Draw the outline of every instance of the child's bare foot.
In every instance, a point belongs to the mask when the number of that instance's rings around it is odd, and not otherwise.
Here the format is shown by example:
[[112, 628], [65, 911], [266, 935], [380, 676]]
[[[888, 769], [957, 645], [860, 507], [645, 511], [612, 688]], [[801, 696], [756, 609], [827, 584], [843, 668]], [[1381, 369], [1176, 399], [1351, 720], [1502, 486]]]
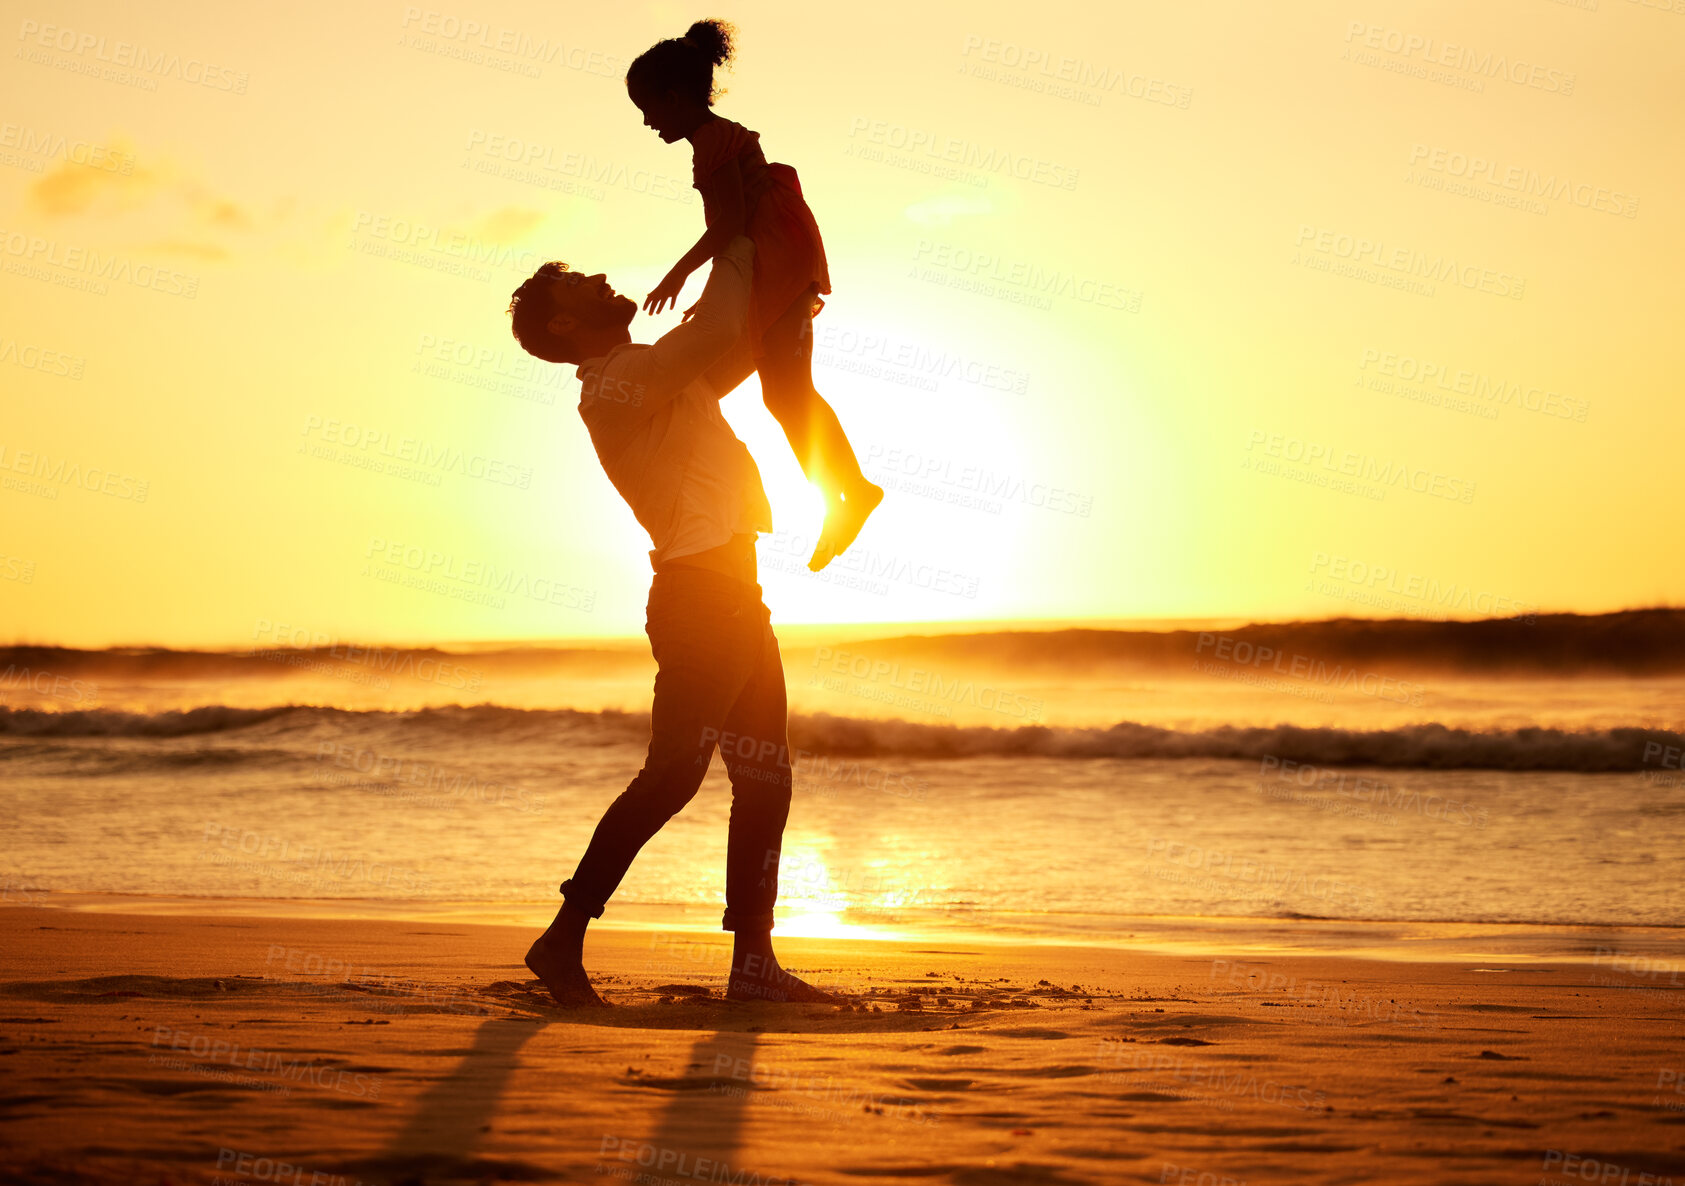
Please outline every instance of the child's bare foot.
[[578, 954], [568, 951], [561, 945], [548, 941], [546, 936], [540, 936], [529, 949], [524, 962], [550, 993], [557, 1005], [566, 1008], [589, 1007], [606, 1007], [607, 1003], [599, 996], [590, 982]]
[[869, 516], [883, 500], [883, 489], [867, 480], [853, 490], [829, 500], [825, 519], [816, 548], [809, 562], [810, 571], [820, 571], [854, 542]]
[[749, 1002], [841, 1004], [840, 999], [809, 984], [783, 969], [772, 955], [750, 954], [734, 960], [728, 985], [727, 1000]]

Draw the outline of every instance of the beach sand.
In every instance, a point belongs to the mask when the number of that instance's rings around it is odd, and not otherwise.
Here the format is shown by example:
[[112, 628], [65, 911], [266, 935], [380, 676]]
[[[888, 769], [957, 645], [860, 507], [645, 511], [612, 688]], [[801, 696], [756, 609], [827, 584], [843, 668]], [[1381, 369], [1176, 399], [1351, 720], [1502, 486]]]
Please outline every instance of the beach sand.
[[786, 965], [854, 1002], [850, 1007], [729, 1005], [721, 999], [728, 948], [723, 934], [598, 930], [588, 939], [587, 964], [615, 1009], [584, 1014], [550, 1006], [519, 961], [535, 929], [451, 923], [120, 914], [19, 907], [0, 910], [5, 956], [0, 1005], [5, 1182], [304, 1183], [508, 1181], [1076, 1183], [1622, 1182], [1627, 1186], [1685, 1176], [1685, 974], [1654, 965], [1432, 963], [1296, 956], [1238, 957], [1069, 948], [781, 939]]

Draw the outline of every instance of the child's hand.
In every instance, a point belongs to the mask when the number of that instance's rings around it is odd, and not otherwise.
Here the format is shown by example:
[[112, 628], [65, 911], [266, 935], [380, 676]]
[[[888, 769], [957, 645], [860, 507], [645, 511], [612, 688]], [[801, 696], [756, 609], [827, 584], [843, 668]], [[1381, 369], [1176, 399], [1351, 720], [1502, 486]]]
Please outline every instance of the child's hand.
[[643, 307], [646, 312], [658, 315], [664, 307], [676, 305], [676, 300], [682, 289], [686, 276], [675, 272], [669, 272], [646, 298]]

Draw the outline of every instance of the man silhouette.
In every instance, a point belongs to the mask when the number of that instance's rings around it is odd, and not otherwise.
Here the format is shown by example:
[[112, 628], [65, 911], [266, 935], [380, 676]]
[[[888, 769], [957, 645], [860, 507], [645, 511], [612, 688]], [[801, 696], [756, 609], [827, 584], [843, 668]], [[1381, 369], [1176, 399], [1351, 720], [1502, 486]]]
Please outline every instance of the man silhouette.
[[650, 536], [653, 576], [645, 626], [657, 664], [649, 748], [643, 768], [603, 816], [572, 877], [561, 884], [564, 903], [552, 924], [532, 945], [524, 961], [561, 1006], [604, 1005], [583, 969], [582, 940], [645, 842], [695, 796], [719, 742], [732, 785], [723, 927], [735, 934], [727, 997], [734, 1000], [829, 1001], [835, 999], [782, 970], [770, 944], [781, 843], [791, 797], [786, 694], [780, 654], [757, 578], [755, 544], [758, 533], [771, 530], [770, 510], [755, 462], [721, 415], [718, 404], [753, 368], [743, 335], [755, 245], [740, 233], [715, 258], [702, 297], [680, 325], [649, 346], [631, 343], [628, 327], [639, 306], [613, 290], [602, 274], [583, 275], [558, 262], [546, 263], [517, 289], [510, 307], [515, 335], [525, 350], [546, 361], [575, 364], [582, 385], [579, 409], [604, 470]]

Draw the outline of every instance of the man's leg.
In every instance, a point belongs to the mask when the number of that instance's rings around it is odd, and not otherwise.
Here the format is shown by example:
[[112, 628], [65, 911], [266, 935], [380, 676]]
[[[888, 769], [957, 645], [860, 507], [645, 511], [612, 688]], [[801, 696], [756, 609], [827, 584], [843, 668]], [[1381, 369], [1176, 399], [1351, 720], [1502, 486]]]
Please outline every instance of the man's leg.
[[788, 818], [792, 789], [792, 765], [787, 742], [787, 700], [782, 664], [770, 623], [758, 631], [754, 668], [727, 716], [724, 730], [731, 740], [720, 749], [733, 788], [728, 840], [724, 929], [735, 932], [771, 931], [777, 895], [782, 836]]
[[734, 949], [727, 995], [730, 999], [790, 1002], [836, 1003], [836, 999], [781, 969], [770, 944], [783, 835], [791, 800], [793, 763], [787, 744], [787, 696], [783, 669], [776, 639], [764, 606], [756, 605], [763, 621], [755, 666], [726, 719], [721, 752], [731, 779], [733, 797], [728, 840], [725, 929], [734, 932]]
[[651, 717], [651, 740], [643, 769], [603, 815], [573, 876], [561, 886], [566, 901], [553, 923], [528, 952], [527, 965], [547, 986], [560, 1005], [601, 1004], [583, 970], [582, 943], [589, 921], [599, 916], [642, 846], [697, 793], [728, 713], [753, 671], [754, 651], [745, 645], [748, 610], [722, 592], [713, 573], [659, 575], [651, 589], [648, 630], [658, 666]]

